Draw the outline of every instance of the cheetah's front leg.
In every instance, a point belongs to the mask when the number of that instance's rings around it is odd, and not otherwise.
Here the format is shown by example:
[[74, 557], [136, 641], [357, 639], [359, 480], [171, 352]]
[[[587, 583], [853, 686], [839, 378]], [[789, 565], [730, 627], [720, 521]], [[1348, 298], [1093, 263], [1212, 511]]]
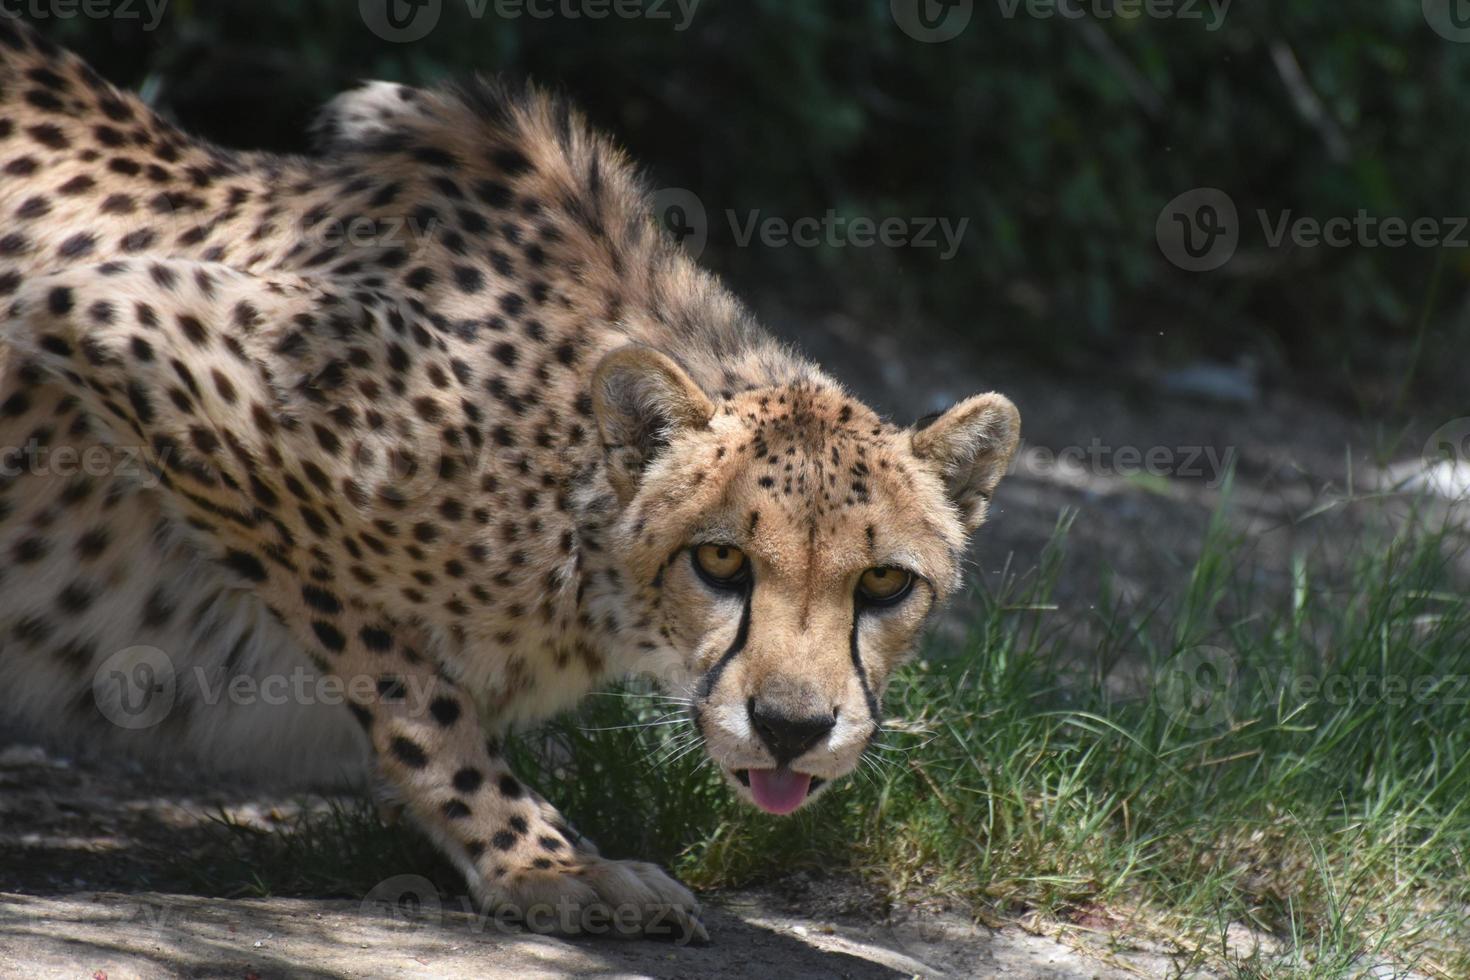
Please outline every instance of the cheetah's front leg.
[[330, 665], [350, 692], [365, 687], [360, 678], [370, 677], [375, 697], [353, 701], [354, 712], [371, 737], [382, 775], [397, 789], [410, 813], [465, 874], [477, 899], [493, 908], [506, 909], [537, 931], [616, 931], [681, 939], [707, 939], [696, 898], [684, 887], [653, 864], [607, 860], [575, 835], [556, 809], [517, 779], [493, 742], [488, 741], [469, 699], [411, 648], [403, 645], [384, 628], [369, 624], [343, 640], [355, 648], [334, 658]]
[[[304, 366], [280, 358], [278, 350], [335, 343], [331, 337], [307, 337], [305, 324], [352, 323], [363, 348], [392, 335], [389, 310], [357, 306], [327, 289], [284, 274], [266, 281], [219, 265], [159, 260], [144, 263], [121, 262], [31, 279], [0, 315], [0, 345], [10, 344], [78, 398], [96, 423], [120, 443], [151, 445], [157, 454], [163, 500], [180, 524], [194, 530], [197, 547], [236, 573], [292, 629], [313, 661], [341, 680], [354, 713], [369, 733], [382, 773], [395, 785], [408, 810], [464, 872], [476, 897], [499, 908], [509, 906], [533, 929], [579, 931], [589, 928], [704, 938], [697, 902], [690, 892], [653, 865], [606, 860], [589, 846], [577, 844], [556, 810], [514, 778], [503, 757], [491, 753], [472, 700], [429, 657], [404, 644], [401, 630], [380, 607], [356, 597], [357, 587], [323, 544], [327, 527], [311, 502], [340, 518], [337, 502], [309, 497], [333, 488], [325, 474], [338, 462], [331, 444], [310, 435], [330, 430], [328, 407], [298, 393], [312, 381], [294, 383]], [[169, 317], [139, 297], [157, 297]]]

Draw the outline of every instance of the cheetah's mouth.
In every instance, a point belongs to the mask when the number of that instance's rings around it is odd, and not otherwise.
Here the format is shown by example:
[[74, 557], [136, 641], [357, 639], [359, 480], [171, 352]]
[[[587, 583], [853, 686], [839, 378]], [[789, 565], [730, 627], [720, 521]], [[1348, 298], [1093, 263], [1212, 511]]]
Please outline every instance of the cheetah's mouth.
[[798, 809], [806, 799], [822, 785], [824, 780], [783, 766], [775, 769], [738, 769], [733, 771], [737, 780], [750, 791], [754, 801], [759, 808], [766, 812], [778, 815], [786, 815]]

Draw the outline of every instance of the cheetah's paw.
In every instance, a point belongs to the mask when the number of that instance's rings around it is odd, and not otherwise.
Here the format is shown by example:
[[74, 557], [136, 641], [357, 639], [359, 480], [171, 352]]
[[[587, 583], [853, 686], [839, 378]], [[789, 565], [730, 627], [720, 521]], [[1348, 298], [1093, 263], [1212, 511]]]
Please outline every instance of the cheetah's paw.
[[682, 944], [708, 941], [709, 935], [702, 921], [702, 907], [691, 891], [659, 867], [648, 862], [616, 861], [587, 855], [570, 867], [530, 868], [504, 872], [482, 897], [495, 907], [507, 911], [532, 931], [569, 934], [609, 935], [666, 939]]

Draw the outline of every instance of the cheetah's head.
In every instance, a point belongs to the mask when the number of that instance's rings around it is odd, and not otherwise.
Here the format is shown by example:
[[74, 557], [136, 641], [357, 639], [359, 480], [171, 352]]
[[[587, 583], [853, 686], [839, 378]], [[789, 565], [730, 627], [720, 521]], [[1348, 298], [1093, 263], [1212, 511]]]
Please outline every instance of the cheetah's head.
[[958, 585], [967, 536], [985, 520], [989, 498], [1018, 445], [1020, 416], [1010, 401], [996, 393], [971, 397], [919, 428], [895, 428], [824, 380], [803, 381], [712, 399], [670, 357], [637, 345], [607, 354], [594, 381], [594, 402], [612, 484], [620, 503], [618, 546], [644, 597], [662, 659], [653, 668], [668, 689], [687, 696], [708, 752], [740, 794], [770, 813], [792, 813], [830, 782], [852, 771], [880, 726], [880, 701], [893, 670], [911, 654], [922, 625]]

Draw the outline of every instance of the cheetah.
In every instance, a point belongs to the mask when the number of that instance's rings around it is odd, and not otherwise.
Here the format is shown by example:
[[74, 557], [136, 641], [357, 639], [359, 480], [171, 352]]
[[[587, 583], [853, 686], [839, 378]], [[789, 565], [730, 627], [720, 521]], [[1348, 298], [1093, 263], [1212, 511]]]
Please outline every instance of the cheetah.
[[[310, 158], [229, 151], [190, 137], [27, 26], [0, 17], [0, 723], [71, 744], [237, 772], [257, 763], [323, 779], [346, 757], [379, 780], [465, 877], [474, 898], [499, 908], [571, 910], [554, 927], [575, 930], [598, 912], [643, 935], [667, 927], [704, 937], [697, 898], [655, 864], [606, 859], [507, 765], [502, 735], [565, 710], [594, 689], [628, 677], [650, 677], [680, 703], [732, 792], [773, 815], [795, 812], [853, 770], [879, 728], [884, 690], [925, 624], [960, 585], [963, 555], [1019, 442], [1019, 412], [1003, 395], [980, 393], [913, 427], [886, 422], [809, 361], [774, 339], [660, 227], [640, 173], [566, 102], [534, 88], [481, 79], [429, 90], [374, 82], [329, 102], [314, 129]], [[134, 724], [127, 677], [169, 696], [159, 716]], [[264, 698], [268, 681], [311, 677], [306, 697]], [[245, 678], [263, 685], [251, 704], [219, 697], [220, 685]]]

